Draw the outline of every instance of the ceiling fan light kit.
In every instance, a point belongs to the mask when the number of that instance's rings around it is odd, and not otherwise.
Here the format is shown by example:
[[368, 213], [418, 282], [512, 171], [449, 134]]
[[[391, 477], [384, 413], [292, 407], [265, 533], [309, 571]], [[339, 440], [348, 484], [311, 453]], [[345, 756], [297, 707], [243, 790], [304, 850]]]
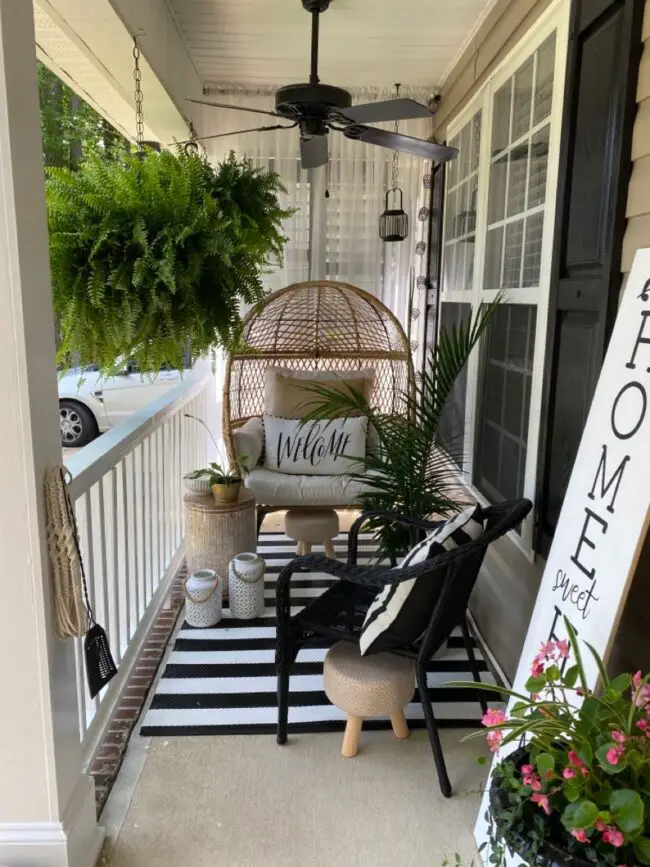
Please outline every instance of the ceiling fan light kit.
[[312, 17], [310, 74], [308, 83], [290, 84], [279, 89], [275, 95], [275, 112], [216, 102], [209, 99], [190, 99], [189, 101], [214, 107], [246, 111], [269, 116], [289, 122], [272, 126], [221, 133], [203, 138], [215, 138], [252, 132], [299, 127], [301, 164], [303, 169], [317, 168], [328, 163], [328, 135], [330, 131], [340, 132], [348, 138], [406, 153], [429, 160], [441, 162], [453, 159], [457, 154], [456, 149], [367, 125], [372, 123], [391, 122], [415, 118], [429, 118], [432, 112], [430, 107], [408, 98], [379, 101], [353, 106], [351, 94], [343, 88], [321, 83], [318, 75], [319, 17], [330, 6], [330, 0], [301, 0], [303, 7]]

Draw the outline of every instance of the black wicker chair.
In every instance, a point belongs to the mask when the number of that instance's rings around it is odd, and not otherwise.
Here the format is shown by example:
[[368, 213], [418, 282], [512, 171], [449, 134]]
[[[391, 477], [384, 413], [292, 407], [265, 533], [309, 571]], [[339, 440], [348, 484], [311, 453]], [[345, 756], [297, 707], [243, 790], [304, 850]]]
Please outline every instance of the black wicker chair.
[[[353, 525], [349, 534], [348, 560], [345, 564], [318, 554], [297, 557], [281, 570], [278, 578], [276, 603], [277, 617], [276, 661], [278, 681], [278, 717], [277, 742], [283, 745], [287, 739], [290, 672], [299, 650], [310, 643], [326, 637], [358, 643], [362, 624], [368, 607], [379, 590], [388, 583], [402, 582], [425, 574], [441, 584], [441, 592], [422, 640], [415, 646], [399, 648], [393, 651], [415, 659], [417, 684], [442, 793], [447, 798], [451, 795], [451, 786], [447, 772], [427, 684], [427, 667], [432, 657], [457, 627], [461, 628], [474, 680], [481, 682], [467, 622], [467, 606], [487, 549], [491, 543], [519, 525], [531, 508], [530, 500], [520, 499], [485, 508], [486, 529], [481, 538], [419, 564], [402, 569], [392, 569], [386, 566], [357, 566], [358, 535], [363, 524], [370, 518], [406, 525], [421, 531], [429, 531], [440, 523], [375, 512], [364, 513]], [[293, 575], [304, 570], [324, 572], [342, 579], [295, 615], [291, 616], [290, 583]], [[484, 693], [478, 692], [481, 709], [486, 710]]]

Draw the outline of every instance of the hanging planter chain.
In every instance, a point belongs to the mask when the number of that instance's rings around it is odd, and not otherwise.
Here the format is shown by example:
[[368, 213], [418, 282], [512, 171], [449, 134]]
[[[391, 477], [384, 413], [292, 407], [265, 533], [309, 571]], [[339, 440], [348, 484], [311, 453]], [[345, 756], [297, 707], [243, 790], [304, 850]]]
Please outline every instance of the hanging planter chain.
[[133, 49], [134, 67], [133, 75], [135, 88], [134, 92], [136, 127], [136, 139], [139, 152], [144, 152], [144, 129], [143, 106], [143, 94], [141, 85], [140, 52], [137, 41], [137, 36], [134, 36], [134, 45]]
[[[385, 199], [385, 209], [379, 219], [379, 236], [385, 242], [396, 242], [403, 241], [408, 235], [408, 216], [403, 209], [403, 194], [399, 184], [399, 154], [398, 150], [393, 150], [391, 188], [387, 191]], [[399, 194], [399, 207], [389, 207], [389, 200], [392, 194], [393, 200], [393, 206], [397, 205], [397, 194]], [[397, 136], [399, 132], [399, 120], [394, 122], [394, 131]], [[399, 97], [400, 84], [395, 84], [395, 98]]]

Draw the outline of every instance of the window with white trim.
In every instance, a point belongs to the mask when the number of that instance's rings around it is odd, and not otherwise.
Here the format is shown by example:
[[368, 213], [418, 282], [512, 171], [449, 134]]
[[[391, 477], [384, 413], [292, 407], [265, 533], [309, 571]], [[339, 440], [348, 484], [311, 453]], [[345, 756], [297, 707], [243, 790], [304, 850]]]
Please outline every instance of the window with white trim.
[[[482, 303], [492, 300], [501, 289], [506, 291], [506, 300], [494, 315], [490, 329], [457, 382], [441, 423], [441, 440], [464, 473], [465, 480], [480, 499], [489, 502], [534, 495], [548, 301], [561, 104], [561, 92], [566, 35], [566, 16], [555, 10], [536, 27], [493, 74], [477, 97], [448, 128], [448, 142], [459, 150], [457, 159], [447, 166], [443, 239], [443, 278], [440, 325], [463, 320]], [[521, 536], [524, 547], [530, 549], [533, 534], [529, 525]]]

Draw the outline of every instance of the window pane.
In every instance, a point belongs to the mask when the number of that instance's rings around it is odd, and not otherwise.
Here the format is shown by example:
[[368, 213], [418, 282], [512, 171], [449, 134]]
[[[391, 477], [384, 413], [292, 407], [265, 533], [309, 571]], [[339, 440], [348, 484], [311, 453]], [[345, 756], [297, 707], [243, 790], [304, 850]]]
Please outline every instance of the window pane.
[[509, 172], [508, 194], [507, 205], [507, 215], [512, 216], [525, 210], [526, 204], [526, 186], [528, 159], [528, 141], [527, 143], [518, 146], [511, 151], [509, 159], [510, 163]]
[[462, 242], [456, 245], [455, 264], [454, 274], [452, 288], [457, 289], [464, 289], [465, 285], [465, 246]]
[[541, 212], [526, 218], [526, 232], [524, 248], [524, 261], [522, 285], [526, 287], [535, 286], [539, 285], [541, 262], [543, 224], [544, 214]]
[[470, 171], [474, 172], [478, 170], [480, 151], [481, 129], [481, 112], [479, 111], [474, 117], [471, 122], [471, 148]]
[[547, 171], [550, 125], [547, 125], [531, 138], [531, 163], [528, 192], [528, 207], [532, 208], [545, 202]]
[[520, 68], [514, 76], [514, 99], [511, 141], [515, 141], [522, 135], [530, 129], [531, 121], [533, 74], [534, 69], [533, 58], [529, 58]]
[[[453, 388], [444, 408], [439, 426], [439, 435], [440, 443], [462, 469], [465, 462], [464, 443], [466, 392], [467, 380], [467, 367], [465, 367], [455, 382]], [[470, 315], [471, 304], [447, 303], [443, 302], [441, 306], [440, 321], [441, 330], [449, 329], [454, 325], [458, 326]]]
[[492, 141], [491, 153], [494, 156], [506, 147], [510, 140], [510, 119], [512, 82], [510, 79], [506, 84], [501, 87], [494, 98]]
[[524, 220], [523, 219], [507, 224], [505, 237], [503, 283], [504, 287], [509, 288], [519, 288], [521, 280], [521, 269], [523, 242], [524, 226]]
[[453, 190], [447, 194], [445, 205], [445, 240], [452, 240], [455, 236], [455, 224], [457, 195], [457, 191]]
[[474, 263], [475, 241], [475, 236], [469, 236], [466, 242], [466, 256], [465, 263], [466, 261], [465, 276], [465, 289], [469, 291], [473, 288]]
[[458, 191], [457, 206], [457, 214], [454, 235], [458, 238], [467, 234], [467, 218], [468, 208], [469, 182], [464, 182], [460, 187]]
[[532, 374], [532, 347], [534, 343], [536, 322], [536, 308], [531, 305], [512, 305], [504, 305], [495, 312], [482, 347], [482, 386], [478, 392], [483, 396], [479, 407], [474, 482], [479, 490], [492, 502], [523, 496], [531, 378]]
[[550, 114], [552, 105], [553, 80], [555, 56], [555, 33], [553, 33], [537, 51], [537, 71], [535, 91], [533, 125], [537, 124]]
[[503, 226], [489, 230], [487, 236], [486, 253], [483, 290], [489, 290], [500, 289], [502, 285], [501, 273], [502, 265], [503, 241]]
[[506, 155], [492, 164], [490, 175], [490, 181], [488, 211], [488, 223], [492, 224], [503, 219], [505, 215], [505, 203], [507, 178], [508, 156]]
[[466, 178], [470, 171], [470, 143], [471, 141], [470, 126], [469, 122], [461, 131], [459, 139], [459, 153], [457, 159], [458, 164], [459, 180]]
[[449, 290], [454, 288], [454, 277], [455, 261], [456, 245], [452, 243], [444, 246], [443, 265], [444, 282], [443, 285], [445, 290]]

